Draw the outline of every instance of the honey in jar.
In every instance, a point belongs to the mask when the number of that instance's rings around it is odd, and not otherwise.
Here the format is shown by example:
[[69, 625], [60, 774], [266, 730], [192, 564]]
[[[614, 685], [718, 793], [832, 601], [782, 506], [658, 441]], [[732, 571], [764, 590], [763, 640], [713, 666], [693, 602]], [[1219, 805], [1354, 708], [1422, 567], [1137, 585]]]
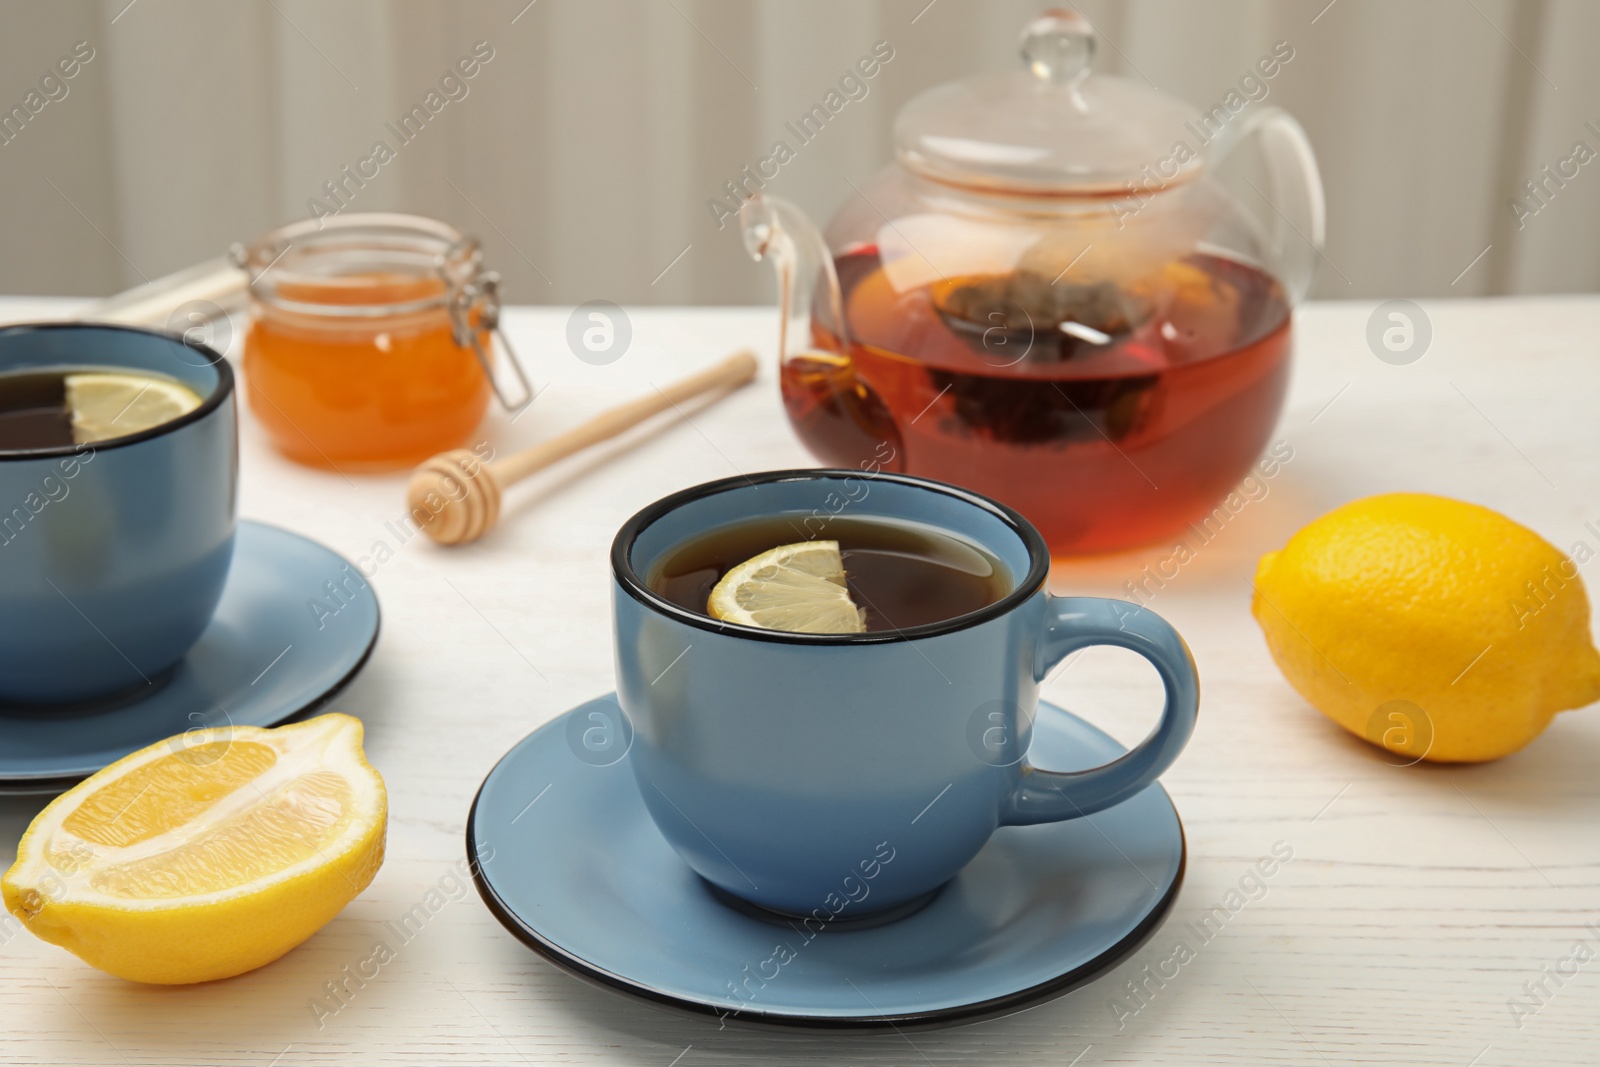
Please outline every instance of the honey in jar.
[[279, 450], [300, 463], [350, 472], [410, 467], [439, 452], [466, 444], [485, 414], [493, 384], [490, 335], [498, 315], [496, 277], [482, 270], [477, 244], [441, 222], [399, 215], [355, 215], [288, 227], [269, 235], [240, 257], [251, 274], [251, 324], [243, 346], [246, 392], [253, 414]]

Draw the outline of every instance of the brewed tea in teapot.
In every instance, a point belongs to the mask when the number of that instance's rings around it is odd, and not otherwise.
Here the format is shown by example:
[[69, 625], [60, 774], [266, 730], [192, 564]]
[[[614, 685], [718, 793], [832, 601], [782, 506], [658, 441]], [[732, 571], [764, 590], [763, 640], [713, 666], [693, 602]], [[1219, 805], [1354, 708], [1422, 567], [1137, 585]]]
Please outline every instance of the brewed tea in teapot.
[[[864, 188], [821, 235], [792, 204], [758, 193], [740, 212], [749, 249], [778, 268], [782, 308], [781, 387], [785, 408], [802, 442], [827, 465], [902, 470], [970, 487], [1018, 508], [1043, 531], [1055, 554], [1107, 551], [1156, 540], [1207, 514], [1254, 464], [1277, 422], [1288, 379], [1292, 304], [1308, 287], [1321, 230], [1321, 195], [1313, 158], [1297, 123], [1276, 108], [1243, 114], [1202, 152], [1181, 150], [1189, 108], [1136, 82], [1089, 73], [1094, 33], [1078, 15], [1055, 12], [1033, 23], [1022, 38], [1027, 70], [938, 87], [911, 101], [896, 120], [897, 162]], [[1274, 214], [1275, 233], [1268, 235], [1206, 170], [1246, 135], [1259, 136], [1276, 192], [1302, 191], [1302, 221]]]

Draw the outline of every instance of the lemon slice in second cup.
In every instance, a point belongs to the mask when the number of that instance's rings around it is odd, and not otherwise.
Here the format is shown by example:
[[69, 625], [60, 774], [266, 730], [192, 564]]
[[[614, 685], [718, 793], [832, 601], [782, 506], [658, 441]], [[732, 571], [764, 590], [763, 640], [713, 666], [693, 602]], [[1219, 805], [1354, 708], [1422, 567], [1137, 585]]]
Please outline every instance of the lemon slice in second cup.
[[852, 633], [865, 631], [864, 613], [854, 604], [847, 586], [840, 547], [837, 541], [813, 541], [777, 546], [734, 567], [714, 587], [708, 599], [707, 612], [716, 619], [764, 629], [811, 633]]

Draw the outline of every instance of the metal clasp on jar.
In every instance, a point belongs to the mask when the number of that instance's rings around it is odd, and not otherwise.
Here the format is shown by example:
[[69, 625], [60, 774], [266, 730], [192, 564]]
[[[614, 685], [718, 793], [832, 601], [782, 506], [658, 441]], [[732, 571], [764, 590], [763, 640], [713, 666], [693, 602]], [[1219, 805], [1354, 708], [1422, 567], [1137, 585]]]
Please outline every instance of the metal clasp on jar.
[[[500, 403], [516, 417], [530, 404], [536, 395], [508, 338], [500, 327], [499, 274], [492, 271], [479, 271], [459, 284], [441, 267], [447, 286], [447, 305], [451, 320], [454, 342], [461, 347], [472, 347]], [[493, 333], [504, 348], [509, 366], [521, 389], [521, 399], [515, 404], [508, 399], [496, 374], [490, 352], [484, 348], [479, 339], [480, 331]]]

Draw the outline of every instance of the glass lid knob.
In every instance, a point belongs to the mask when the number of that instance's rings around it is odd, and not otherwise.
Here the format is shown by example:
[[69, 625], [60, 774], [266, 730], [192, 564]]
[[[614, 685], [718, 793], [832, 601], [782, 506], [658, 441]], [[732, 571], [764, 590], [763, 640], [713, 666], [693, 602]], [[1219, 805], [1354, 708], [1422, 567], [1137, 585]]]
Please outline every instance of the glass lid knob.
[[1088, 20], [1073, 9], [1051, 9], [1025, 27], [1020, 40], [1020, 51], [1026, 65], [1037, 78], [1055, 84], [1071, 84], [1087, 75], [1097, 46], [1097, 35]]

